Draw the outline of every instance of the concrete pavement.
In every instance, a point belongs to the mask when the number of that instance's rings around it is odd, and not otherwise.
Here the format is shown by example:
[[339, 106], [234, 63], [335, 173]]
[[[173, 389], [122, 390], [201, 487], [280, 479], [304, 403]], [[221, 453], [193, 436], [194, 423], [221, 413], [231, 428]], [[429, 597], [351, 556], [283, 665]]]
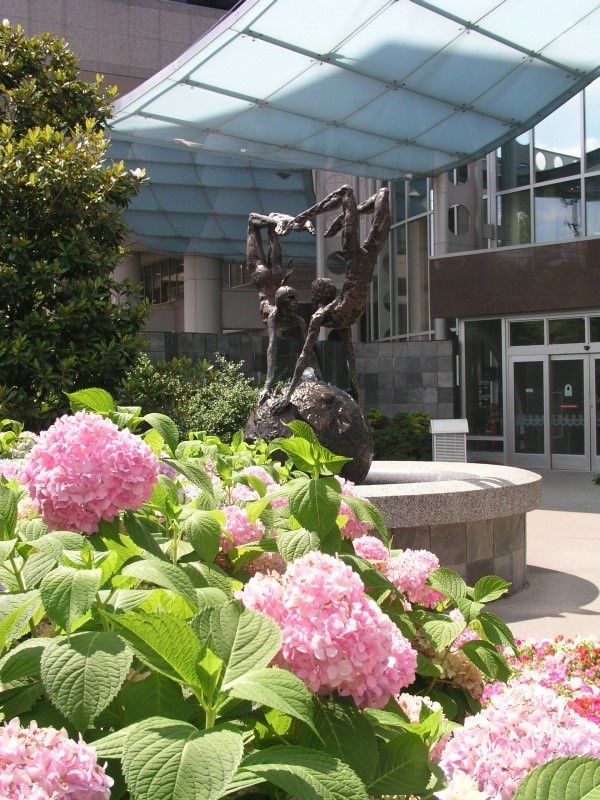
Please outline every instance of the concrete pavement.
[[527, 514], [527, 586], [516, 594], [490, 604], [489, 610], [501, 617], [518, 638], [552, 638], [560, 634], [573, 637], [591, 635], [600, 638], [600, 487], [593, 484], [593, 472], [538, 471], [542, 476], [542, 508]]

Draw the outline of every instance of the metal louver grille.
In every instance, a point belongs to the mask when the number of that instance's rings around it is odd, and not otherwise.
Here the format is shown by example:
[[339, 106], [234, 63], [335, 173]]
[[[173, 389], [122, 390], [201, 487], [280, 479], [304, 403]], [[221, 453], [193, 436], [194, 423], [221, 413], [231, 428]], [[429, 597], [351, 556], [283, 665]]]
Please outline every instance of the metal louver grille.
[[439, 434], [433, 434], [433, 457], [435, 461], [466, 462], [466, 437], [464, 433], [449, 433]]

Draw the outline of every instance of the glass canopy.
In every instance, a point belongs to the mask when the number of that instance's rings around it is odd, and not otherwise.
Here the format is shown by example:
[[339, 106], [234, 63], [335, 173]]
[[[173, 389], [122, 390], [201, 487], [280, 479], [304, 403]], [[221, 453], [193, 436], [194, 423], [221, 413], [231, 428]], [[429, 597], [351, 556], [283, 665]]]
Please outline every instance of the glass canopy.
[[[111, 124], [112, 154], [134, 166], [146, 166], [151, 181], [128, 216], [139, 238], [147, 240], [145, 221], [153, 214], [186, 215], [187, 221], [171, 219], [155, 231], [157, 239], [170, 232], [169, 250], [222, 254], [244, 254], [245, 221], [233, 241], [228, 238], [237, 225], [232, 218], [253, 211], [277, 210], [292, 213], [313, 201], [306, 170], [321, 169], [382, 179], [432, 175], [473, 160], [533, 126], [600, 74], [597, 41], [600, 28], [600, 5], [594, 0], [503, 0], [368, 0], [247, 0], [236, 7], [176, 61], [116, 103], [116, 115]], [[205, 167], [217, 185], [204, 184]], [[192, 215], [198, 215], [198, 230], [190, 224]], [[298, 257], [307, 245], [297, 239]], [[212, 225], [201, 218], [213, 215]]]

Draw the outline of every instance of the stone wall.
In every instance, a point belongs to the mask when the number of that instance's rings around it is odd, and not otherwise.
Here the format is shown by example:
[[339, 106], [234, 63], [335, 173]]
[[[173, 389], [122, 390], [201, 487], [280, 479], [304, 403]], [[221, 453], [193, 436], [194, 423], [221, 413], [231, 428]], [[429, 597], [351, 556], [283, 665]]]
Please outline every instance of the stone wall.
[[[421, 411], [429, 414], [434, 418], [454, 418], [457, 414], [457, 394], [454, 378], [453, 341], [429, 341], [411, 342], [355, 343], [355, 354], [365, 409], [377, 408], [390, 417], [401, 412]], [[244, 373], [251, 376], [261, 385], [266, 375], [267, 337], [239, 333], [221, 334], [146, 332], [146, 352], [153, 361], [168, 360], [174, 357], [188, 357], [194, 360], [214, 360], [215, 353], [220, 353], [230, 360], [244, 363]], [[318, 355], [325, 380], [346, 389], [349, 385], [343, 345], [336, 341], [324, 341], [317, 344]], [[291, 377], [301, 343], [290, 339], [280, 339], [278, 343], [277, 380], [285, 380]]]

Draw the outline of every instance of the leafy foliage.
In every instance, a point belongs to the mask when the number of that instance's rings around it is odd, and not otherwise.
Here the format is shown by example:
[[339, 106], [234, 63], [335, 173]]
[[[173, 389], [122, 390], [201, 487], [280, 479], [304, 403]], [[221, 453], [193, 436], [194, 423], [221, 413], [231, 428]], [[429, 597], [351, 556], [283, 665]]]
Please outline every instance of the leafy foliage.
[[139, 187], [141, 176], [128, 172], [122, 163], [106, 163], [107, 142], [102, 131], [109, 116], [109, 96], [99, 85], [79, 81], [77, 61], [63, 41], [47, 34], [28, 39], [21, 28], [0, 24], [0, 200], [0, 281], [3, 285], [0, 312], [0, 407], [32, 429], [38, 429], [68, 407], [63, 393], [95, 384], [114, 391], [139, 349], [139, 334], [147, 308], [136, 300], [131, 285], [114, 283], [110, 275], [125, 252], [122, 243], [126, 229], [120, 216]]
[[[255, 559], [275, 556], [285, 563], [316, 549], [339, 554], [361, 579], [372, 599], [419, 651], [417, 678], [410, 692], [434, 695], [457, 720], [478, 703], [443, 671], [447, 658], [459, 651], [478, 674], [503, 679], [508, 669], [492, 644], [513, 645], [511, 634], [484, 606], [507, 588], [502, 580], [489, 577], [471, 588], [451, 570], [436, 570], [429, 580], [441, 598], [434, 609], [405, 605], [406, 597], [369, 562], [355, 555], [351, 541], [342, 537], [341, 488], [335, 476], [344, 461], [324, 449], [302, 423], [292, 423], [293, 437], [284, 440], [289, 460], [284, 466], [269, 457], [282, 443], [247, 445], [237, 433], [229, 444], [205, 433], [181, 441], [176, 424], [162, 413], [143, 413], [138, 406], [119, 406], [104, 389], [87, 389], [70, 393], [71, 408], [100, 414], [142, 436], [166, 464], [149, 501], [86, 537], [75, 531], [48, 531], [40, 518], [18, 511], [23, 492], [16, 482], [0, 481], [0, 582], [9, 590], [0, 595], [0, 718], [19, 716], [84, 734], [116, 779], [113, 798], [183, 800], [243, 797], [353, 800], [398, 795], [429, 796], [442, 785], [428, 758], [430, 750], [455, 724], [438, 711], [425, 709], [418, 723], [411, 722], [393, 698], [384, 709], [359, 709], [349, 697], [319, 697], [279, 661], [283, 635], [277, 623], [267, 615], [242, 606], [235, 596], [249, 579]], [[227, 538], [225, 506], [234, 502], [241, 486], [246, 492], [238, 503], [252, 523], [262, 523], [265, 534], [253, 542], [224, 547]], [[381, 515], [368, 501], [345, 495], [357, 516], [387, 536]], [[461, 645], [459, 638], [469, 625], [481, 638]], [[453, 609], [462, 612], [463, 622], [449, 617]]]
[[390, 419], [376, 409], [371, 409], [368, 414], [368, 418], [373, 431], [374, 445], [374, 457], [378, 460], [401, 460], [424, 461], [431, 460], [432, 454], [430, 428], [429, 430], [430, 416], [421, 412], [401, 413]]

